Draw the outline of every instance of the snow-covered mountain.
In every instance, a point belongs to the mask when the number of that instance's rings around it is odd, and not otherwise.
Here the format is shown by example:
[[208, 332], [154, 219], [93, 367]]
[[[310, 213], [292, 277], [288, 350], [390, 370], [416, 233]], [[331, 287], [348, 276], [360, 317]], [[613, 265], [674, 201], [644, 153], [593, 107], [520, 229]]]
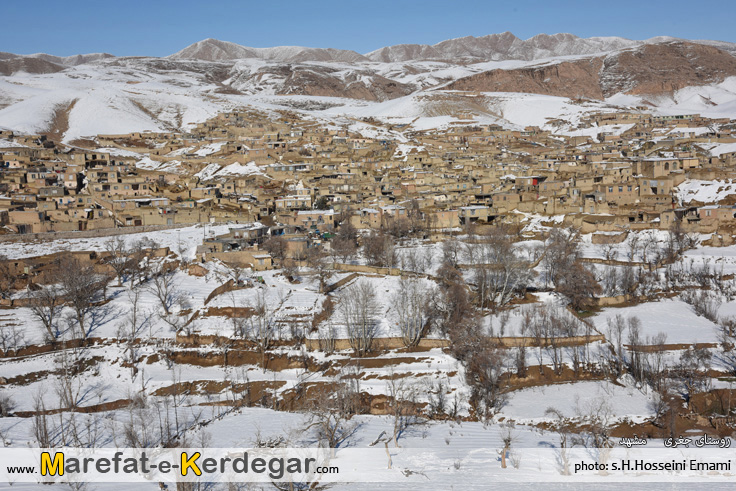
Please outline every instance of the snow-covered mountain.
[[299, 63], [309, 61], [332, 62], [344, 62], [349, 63], [368, 60], [364, 56], [354, 51], [329, 48], [325, 49], [293, 46], [284, 46], [268, 48], [250, 48], [233, 43], [209, 38], [193, 44], [176, 53], [169, 56], [170, 59], [194, 59], [208, 61], [220, 61], [244, 59], [250, 58], [289, 63]]
[[508, 33], [475, 38], [469, 37], [446, 41], [433, 46], [407, 45], [385, 48], [364, 56], [352, 51], [295, 47], [251, 48], [210, 39], [196, 43], [168, 57], [114, 57], [105, 53], [62, 58], [49, 55], [17, 55], [0, 52], [0, 127], [28, 133], [44, 133], [69, 141], [97, 134], [184, 129], [224, 111], [250, 106], [266, 111], [288, 110], [302, 112], [305, 116], [347, 125], [367, 133], [376, 130], [355, 120], [369, 118], [407, 124], [414, 129], [437, 127], [453, 121], [490, 121], [512, 126], [541, 125], [552, 119], [574, 122], [580, 113], [641, 105], [654, 112], [685, 112], [736, 118], [736, 45], [717, 41], [686, 42], [667, 38], [633, 41], [620, 38], [578, 38], [569, 34], [542, 35], [523, 41]]
[[81, 54], [64, 57], [55, 56], [50, 54], [40, 53], [28, 55], [20, 55], [4, 52], [0, 52], [0, 60], [21, 59], [38, 59], [64, 66], [75, 66], [100, 60], [114, 57], [115, 56], [107, 53], [97, 53]]
[[523, 41], [509, 32], [478, 37], [470, 36], [443, 41], [434, 45], [405, 44], [386, 47], [367, 53], [366, 57], [374, 61], [391, 62], [426, 60], [459, 60], [465, 58], [493, 61], [508, 60], [534, 60], [558, 56], [582, 55], [606, 52], [642, 45], [648, 41], [635, 41], [618, 37], [602, 37], [580, 38], [572, 34], [562, 33], [552, 35], [540, 34]]

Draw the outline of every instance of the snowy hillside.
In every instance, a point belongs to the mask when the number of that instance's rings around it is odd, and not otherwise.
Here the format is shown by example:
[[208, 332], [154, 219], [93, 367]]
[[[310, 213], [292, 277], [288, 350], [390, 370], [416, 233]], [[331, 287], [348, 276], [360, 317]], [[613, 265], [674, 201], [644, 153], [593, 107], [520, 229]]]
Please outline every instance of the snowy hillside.
[[[440, 128], [459, 121], [491, 122], [514, 128], [530, 125], [544, 126], [551, 119], [568, 120], [572, 126], [584, 113], [638, 107], [645, 111], [664, 114], [697, 113], [712, 117], [734, 117], [736, 113], [736, 77], [726, 77], [722, 82], [698, 87], [685, 87], [670, 93], [635, 95], [621, 92], [599, 101], [582, 102], [552, 95], [519, 94], [514, 91], [487, 94], [481, 91], [447, 92], [442, 89], [457, 80], [499, 71], [537, 70], [570, 62], [581, 62], [594, 54], [623, 52], [642, 43], [667, 42], [672, 38], [658, 38], [644, 42], [612, 38], [581, 39], [571, 35], [539, 36], [522, 41], [509, 33], [478, 38], [459, 38], [426, 48], [389, 47], [364, 56], [351, 51], [294, 47], [249, 48], [208, 38], [166, 58], [116, 58], [104, 53], [63, 58], [40, 54], [24, 56], [2, 53], [0, 64], [0, 127], [23, 133], [49, 133], [62, 136], [65, 142], [100, 134], [118, 134], [136, 131], [185, 130], [224, 111], [250, 107], [267, 111], [288, 110], [338, 125], [355, 124], [354, 118], [375, 118], [395, 123], [412, 124], [414, 129]], [[731, 51], [730, 43], [701, 42]], [[442, 55], [405, 54], [425, 52], [431, 48]], [[473, 58], [471, 63], [457, 61], [466, 56]], [[504, 55], [492, 54], [503, 47]]]

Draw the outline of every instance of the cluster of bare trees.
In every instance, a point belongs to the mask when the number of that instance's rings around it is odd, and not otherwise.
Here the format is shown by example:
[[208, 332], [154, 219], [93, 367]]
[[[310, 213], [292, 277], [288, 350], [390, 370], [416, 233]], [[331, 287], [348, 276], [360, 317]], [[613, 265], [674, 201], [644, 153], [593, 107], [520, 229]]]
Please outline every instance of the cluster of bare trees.
[[[593, 332], [591, 325], [570, 314], [567, 310], [558, 306], [535, 305], [525, 308], [520, 328], [523, 339], [531, 338], [531, 343], [536, 346], [537, 360], [540, 372], [542, 374], [545, 352], [552, 363], [552, 367], [555, 373], [561, 374], [566, 362], [570, 364], [575, 374], [579, 376], [586, 367], [590, 367], [593, 362], [593, 354], [590, 349], [589, 339]], [[523, 344], [518, 349], [517, 372], [521, 377], [526, 368], [524, 360], [528, 348]]]
[[368, 264], [375, 266], [393, 268], [398, 264], [395, 241], [394, 236], [381, 230], [379, 231], [373, 231], [363, 238], [363, 243], [362, 250]]
[[150, 256], [149, 251], [160, 248], [155, 241], [145, 238], [129, 243], [122, 237], [118, 236], [109, 239], [105, 244], [105, 250], [108, 256], [104, 259], [104, 263], [108, 265], [113, 269], [118, 280], [118, 286], [122, 286], [126, 282], [130, 281], [131, 287], [146, 280], [149, 267]]
[[506, 364], [507, 360], [507, 352], [487, 338], [480, 338], [477, 343], [472, 343], [468, 346], [469, 350], [463, 360], [465, 368], [465, 379], [471, 389], [470, 402], [479, 417], [485, 419], [489, 418], [494, 412], [502, 408], [507, 400]]
[[354, 376], [341, 376], [330, 381], [329, 388], [324, 388], [312, 400], [306, 424], [306, 431], [311, 432], [320, 447], [334, 449], [347, 445], [357, 430], [359, 425], [351, 418], [355, 415], [363, 413], [365, 409], [361, 399], [359, 382], [359, 378]]
[[[58, 279], [58, 283], [39, 287], [32, 297], [29, 305], [33, 315], [43, 326], [47, 340], [53, 342], [59, 339], [64, 332], [69, 331], [76, 337], [86, 340], [94, 330], [109, 317], [110, 311], [105, 305], [107, 287], [110, 277], [103, 272], [98, 272], [92, 264], [80, 261], [70, 253], [61, 256], [57, 262], [52, 266], [51, 277]], [[66, 317], [61, 316], [64, 306], [68, 307], [69, 313]]]
[[403, 271], [418, 273], [425, 273], [431, 270], [434, 263], [434, 255], [432, 247], [415, 248], [413, 247], [405, 250], [400, 256], [400, 264]]
[[550, 428], [559, 435], [559, 451], [558, 463], [561, 475], [570, 475], [570, 456], [569, 449], [578, 446], [588, 448], [599, 463], [605, 463], [613, 445], [611, 438], [612, 411], [604, 398], [596, 398], [588, 404], [582, 407], [577, 403], [574, 415], [567, 416], [559, 409], [551, 406], [546, 409], [545, 415], [551, 417]]
[[[515, 296], [524, 293], [532, 277], [531, 264], [516, 251], [508, 229], [503, 226], [497, 226], [488, 229], [487, 233], [465, 243], [462, 251], [466, 262], [473, 272], [472, 280], [477, 293], [479, 309], [483, 310], [489, 307], [494, 308], [505, 305]], [[454, 244], [450, 243], [446, 250], [448, 259], [451, 263], [456, 260]]]
[[132, 403], [128, 406], [120, 428], [117, 424], [112, 427], [112, 438], [116, 445], [121, 447], [146, 448], [161, 446], [168, 447], [187, 444], [186, 439], [186, 432], [198, 426], [203, 418], [203, 410], [190, 404], [189, 396], [182, 386], [180, 373], [172, 370], [172, 384], [167, 394], [157, 397], [150, 397], [144, 392], [140, 392], [131, 397]]
[[337, 231], [337, 232], [330, 242], [331, 250], [334, 260], [338, 260], [344, 263], [348, 262], [351, 259], [357, 254], [358, 248], [357, 239], [358, 241], [358, 231], [347, 218], [340, 226]]
[[95, 402], [103, 402], [102, 386], [97, 383], [89, 383], [85, 378], [85, 370], [95, 370], [87, 367], [88, 353], [87, 347], [75, 348], [61, 350], [56, 357], [54, 375], [49, 379], [52, 385], [51, 390], [39, 390], [34, 396], [32, 430], [38, 446], [46, 448], [57, 446], [69, 446], [94, 448], [109, 442], [109, 434], [103, 416], [99, 413], [82, 414], [76, 411], [80, 406]]
[[721, 296], [715, 292], [707, 290], [687, 290], [680, 295], [681, 299], [692, 307], [697, 316], [701, 316], [715, 323], [718, 323], [718, 311], [722, 302]]
[[5, 321], [0, 318], [0, 351], [6, 356], [16, 353], [27, 345], [27, 340], [24, 331], [20, 325], [12, 321]]
[[[58, 342], [66, 332], [75, 338], [86, 339], [103, 323], [109, 320], [115, 313], [107, 304], [107, 291], [109, 282], [117, 276], [119, 286], [129, 282], [132, 291], [149, 282], [146, 289], [154, 294], [159, 301], [163, 310], [162, 319], [169, 321], [175, 329], [179, 327], [171, 314], [172, 306], [179, 305], [185, 308], [184, 297], [174, 280], [175, 265], [159, 261], [151, 261], [149, 250], [158, 246], [154, 242], [147, 240], [137, 241], [128, 246], [124, 239], [117, 237], [106, 242], [106, 255], [101, 266], [80, 259], [72, 253], [64, 253], [46, 270], [47, 278], [54, 279], [55, 283], [34, 286], [28, 306], [32, 314], [42, 327], [47, 342]], [[109, 273], [105, 266], [109, 266], [115, 274]]]
[[546, 247], [543, 260], [545, 268], [545, 284], [553, 281], [556, 291], [564, 295], [569, 299], [571, 307], [577, 310], [586, 310], [592, 306], [595, 296], [602, 292], [601, 287], [592, 271], [582, 262], [580, 250], [580, 235], [578, 230], [572, 229], [555, 229], [551, 231]]

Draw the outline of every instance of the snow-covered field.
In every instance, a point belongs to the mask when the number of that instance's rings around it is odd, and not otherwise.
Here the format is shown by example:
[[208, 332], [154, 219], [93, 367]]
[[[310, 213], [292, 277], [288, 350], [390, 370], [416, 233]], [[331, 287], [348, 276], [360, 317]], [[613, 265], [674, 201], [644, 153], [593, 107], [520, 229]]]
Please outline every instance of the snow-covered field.
[[665, 299], [657, 302], [649, 302], [630, 307], [605, 309], [594, 318], [595, 327], [599, 332], [608, 333], [608, 321], [617, 315], [622, 315], [626, 320], [636, 316], [641, 322], [641, 332], [642, 340], [653, 339], [660, 333], [666, 334], [666, 344], [683, 344], [716, 343], [720, 340], [720, 331], [718, 326], [709, 320], [695, 314], [693, 307], [678, 299]]

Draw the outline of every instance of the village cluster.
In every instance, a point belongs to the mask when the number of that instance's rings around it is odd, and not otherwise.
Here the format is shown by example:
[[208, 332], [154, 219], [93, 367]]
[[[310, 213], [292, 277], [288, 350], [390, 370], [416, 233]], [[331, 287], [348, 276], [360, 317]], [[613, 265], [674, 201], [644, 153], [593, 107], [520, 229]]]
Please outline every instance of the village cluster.
[[736, 156], [736, 123], [725, 119], [709, 119], [695, 115], [661, 116], [628, 112], [592, 114], [582, 120], [578, 130], [561, 134], [531, 126], [520, 132], [493, 125], [453, 125], [445, 130], [414, 131], [391, 127], [383, 136], [369, 138], [335, 127], [327, 127], [286, 112], [273, 122], [256, 112], [232, 112], [193, 127], [189, 133], [104, 135], [68, 147], [40, 136], [0, 132], [0, 220], [7, 233], [27, 234], [129, 227], [169, 226], [228, 221], [257, 224], [236, 241], [213, 240], [202, 251], [216, 253], [238, 251], [240, 261], [266, 266], [259, 244], [268, 236], [283, 235], [290, 253], [298, 256], [346, 222], [358, 229], [445, 230], [472, 224], [517, 223], [527, 214], [561, 218], [564, 225], [578, 227], [583, 233], [685, 227], [689, 231], [712, 232], [735, 221], [731, 206], [678, 199], [674, 190], [686, 180], [728, 179]]

